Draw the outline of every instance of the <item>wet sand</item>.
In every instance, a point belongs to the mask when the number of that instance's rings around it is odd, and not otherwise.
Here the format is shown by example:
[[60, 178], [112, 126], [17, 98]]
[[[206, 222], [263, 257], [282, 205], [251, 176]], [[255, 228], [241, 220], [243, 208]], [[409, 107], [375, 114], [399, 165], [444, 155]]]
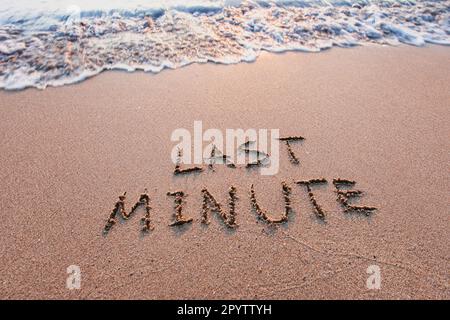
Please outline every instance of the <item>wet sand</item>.
[[[46, 298], [83, 299], [111, 298], [164, 299], [244, 298], [249, 299], [390, 299], [449, 298], [449, 205], [450, 117], [450, 50], [445, 47], [373, 47], [334, 49], [318, 54], [295, 53], [262, 55], [257, 62], [230, 66], [208, 64], [191, 66], [158, 74], [108, 72], [79, 84], [40, 91], [33, 89], [17, 92], [0, 92], [0, 211], [2, 215], [0, 226], [0, 298]], [[302, 135], [305, 141], [291, 145], [301, 164], [293, 166], [285, 147], [281, 146], [280, 172], [274, 176], [261, 176], [257, 170], [233, 169], [221, 166], [192, 175], [174, 176], [170, 153], [174, 144], [170, 140], [171, 131], [183, 127], [192, 131], [194, 120], [202, 120], [205, 128], [279, 128], [281, 136]], [[146, 213], [140, 207], [126, 223], [120, 220], [105, 237], [101, 231], [119, 195], [126, 191], [128, 210], [145, 187], [151, 198], [151, 218], [155, 229], [146, 235], [141, 234], [140, 218]], [[231, 231], [213, 214], [208, 226], [201, 225], [202, 188], [206, 187], [227, 210], [228, 187], [236, 186], [238, 199], [236, 206], [238, 229]], [[357, 181], [355, 188], [365, 192], [359, 204], [375, 206], [379, 209], [370, 215], [344, 213], [334, 191], [332, 178], [345, 178]], [[292, 212], [287, 223], [274, 228], [259, 220], [251, 209], [249, 191], [252, 183], [260, 205], [274, 216], [280, 216], [284, 209], [281, 181], [286, 181], [292, 189]], [[180, 228], [167, 226], [173, 219], [173, 199], [165, 193], [182, 189], [187, 195], [183, 213], [195, 220]], [[317, 218], [304, 187], [295, 185], [294, 180], [326, 177], [328, 184], [313, 189], [317, 201], [326, 212], [325, 222]], [[81, 290], [66, 289], [66, 267], [77, 264], [81, 269]], [[371, 265], [380, 266], [381, 289], [367, 290], [367, 268]]]

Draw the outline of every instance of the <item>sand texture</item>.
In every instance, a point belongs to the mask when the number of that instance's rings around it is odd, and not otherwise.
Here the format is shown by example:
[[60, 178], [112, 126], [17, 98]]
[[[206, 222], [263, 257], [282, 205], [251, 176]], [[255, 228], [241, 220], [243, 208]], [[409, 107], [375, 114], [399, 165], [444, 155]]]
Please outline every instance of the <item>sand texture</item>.
[[[422, 48], [369, 46], [350, 49], [334, 49], [321, 53], [264, 54], [255, 63], [232, 65], [195, 65], [154, 75], [142, 73], [108, 72], [79, 84], [40, 91], [33, 89], [16, 92], [0, 92], [0, 213], [0, 298], [42, 298], [95, 299], [99, 298], [176, 299], [232, 298], [283, 299], [388, 299], [449, 298], [450, 221], [449, 217], [450, 109], [450, 50], [445, 47]], [[301, 164], [292, 164], [285, 146], [281, 146], [280, 172], [274, 176], [261, 176], [257, 170], [216, 166], [214, 171], [207, 168], [201, 173], [175, 176], [170, 158], [172, 130], [183, 127], [192, 131], [194, 120], [202, 120], [204, 128], [280, 128], [280, 135], [302, 135], [306, 140], [291, 145]], [[126, 221], [119, 221], [106, 236], [101, 231], [119, 195], [127, 191], [127, 210], [137, 201], [145, 187], [149, 190], [153, 231], [142, 235], [140, 219], [146, 214], [142, 206]], [[236, 229], [227, 228], [216, 214], [211, 216], [209, 225], [202, 225], [202, 190], [204, 186], [227, 211], [228, 188], [236, 186]], [[344, 212], [334, 193], [333, 177], [356, 180], [355, 188], [365, 191], [358, 204], [378, 207], [371, 215]], [[287, 223], [274, 227], [258, 219], [251, 207], [249, 187], [253, 184], [258, 203], [274, 217], [280, 217], [284, 211], [282, 180], [291, 188], [292, 212]], [[172, 228], [174, 199], [165, 193], [178, 190], [186, 192], [183, 214], [194, 219], [192, 223]], [[325, 222], [316, 216], [305, 187], [297, 185], [293, 181], [325, 177], [329, 183], [313, 187], [314, 197], [326, 213]], [[82, 273], [81, 290], [66, 289], [68, 265], [79, 265]], [[381, 290], [367, 290], [367, 267], [378, 264], [381, 271]]]

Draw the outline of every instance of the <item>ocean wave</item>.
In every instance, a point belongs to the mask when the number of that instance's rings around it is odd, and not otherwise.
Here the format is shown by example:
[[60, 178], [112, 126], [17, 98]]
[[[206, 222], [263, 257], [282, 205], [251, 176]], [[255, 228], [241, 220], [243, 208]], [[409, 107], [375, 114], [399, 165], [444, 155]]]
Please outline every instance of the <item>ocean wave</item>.
[[139, 70], [156, 73], [166, 68], [175, 69], [194, 62], [202, 63], [209, 62], [228, 64], [255, 60], [262, 51], [279, 52], [294, 50], [316, 52], [335, 46], [348, 47], [369, 43], [396, 45], [401, 43], [422, 47], [426, 43], [450, 45], [450, 0], [404, 1], [364, 1], [326, 0], [232, 1], [150, 1], [140, 0], [122, 1], [90, 0], [65, 1], [45, 0], [41, 1], [17, 0], [11, 6], [0, 9], [0, 89], [22, 89], [28, 87], [44, 88], [74, 83], [95, 75], [105, 70], [118, 69], [130, 71]]

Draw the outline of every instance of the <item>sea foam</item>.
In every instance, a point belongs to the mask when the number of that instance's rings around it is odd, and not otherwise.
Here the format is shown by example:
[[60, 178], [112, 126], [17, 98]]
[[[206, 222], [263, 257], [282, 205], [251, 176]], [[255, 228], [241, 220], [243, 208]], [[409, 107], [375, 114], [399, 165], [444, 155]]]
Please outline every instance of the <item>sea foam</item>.
[[44, 88], [48, 86], [58, 86], [78, 82], [106, 70], [117, 69], [129, 71], [140, 70], [156, 73], [166, 68], [175, 69], [194, 62], [200, 63], [211, 62], [229, 64], [255, 60], [263, 50], [272, 52], [295, 51], [317, 52], [334, 46], [349, 47], [369, 43], [395, 45], [402, 43], [421, 47], [427, 43], [450, 45], [450, 0], [402, 1], [347, 1], [343, 0], [259, 1], [155, 1], [141, 0], [121, 1], [107, 0], [44, 1], [17, 0], [0, 8], [0, 89], [22, 89], [28, 87]]

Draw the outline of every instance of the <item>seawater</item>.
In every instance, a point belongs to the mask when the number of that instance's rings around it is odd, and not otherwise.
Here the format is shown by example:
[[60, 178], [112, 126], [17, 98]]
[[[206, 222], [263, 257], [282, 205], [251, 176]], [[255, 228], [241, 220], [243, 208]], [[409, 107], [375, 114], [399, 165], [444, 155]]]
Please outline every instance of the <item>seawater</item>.
[[427, 43], [450, 45], [450, 0], [400, 1], [291, 0], [265, 1], [244, 1], [232, 0], [218, 1], [194, 0], [188, 1], [122, 0], [20, 0], [10, 1], [0, 0], [0, 89], [22, 89], [28, 87], [43, 89], [49, 86], [58, 86], [78, 82], [108, 69], [139, 70], [156, 73], [166, 68], [175, 69], [189, 64], [210, 62], [228, 64], [255, 60], [262, 51], [279, 52], [294, 50], [316, 52], [336, 46], [349, 47], [371, 43], [393, 45], [401, 43], [422, 47]]

